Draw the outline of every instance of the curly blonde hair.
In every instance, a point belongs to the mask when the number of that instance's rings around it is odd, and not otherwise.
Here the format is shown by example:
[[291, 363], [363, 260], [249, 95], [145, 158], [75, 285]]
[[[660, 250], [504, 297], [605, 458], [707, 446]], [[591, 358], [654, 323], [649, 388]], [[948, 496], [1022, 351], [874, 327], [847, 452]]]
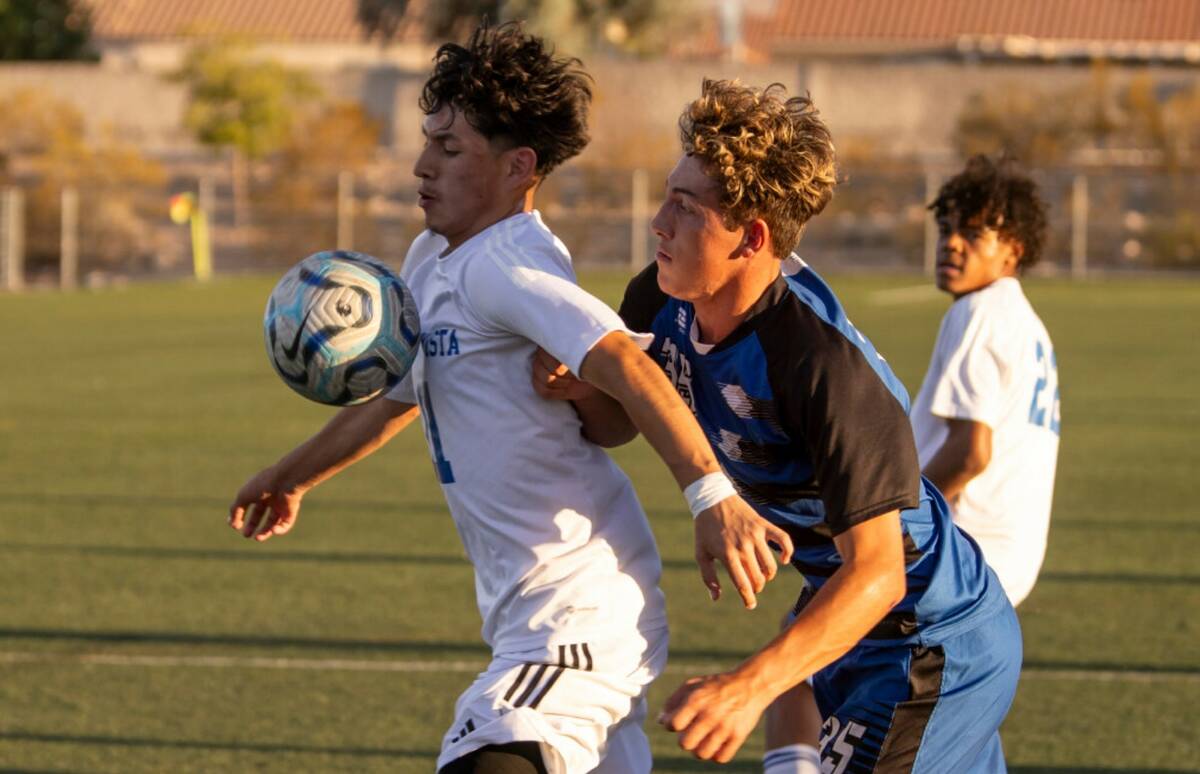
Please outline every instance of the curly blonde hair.
[[719, 185], [726, 225], [732, 227], [760, 217], [767, 223], [776, 255], [785, 256], [797, 245], [807, 221], [821, 212], [831, 198], [836, 184], [835, 151], [830, 134], [808, 96], [785, 98], [786, 89], [778, 82], [761, 90], [733, 81], [704, 79], [701, 96], [685, 109], [679, 123], [684, 152], [699, 159], [707, 175]]

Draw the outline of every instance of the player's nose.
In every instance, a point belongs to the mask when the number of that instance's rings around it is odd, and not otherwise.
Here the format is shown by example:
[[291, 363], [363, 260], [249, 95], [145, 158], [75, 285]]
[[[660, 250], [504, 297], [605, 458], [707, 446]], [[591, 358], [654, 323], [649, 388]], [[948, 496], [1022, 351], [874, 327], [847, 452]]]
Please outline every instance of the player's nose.
[[419, 154], [414, 162], [413, 171], [414, 176], [421, 179], [428, 179], [432, 177], [433, 173], [427, 148]]
[[943, 237], [941, 241], [944, 246], [944, 249], [956, 252], [960, 252], [965, 246], [965, 240], [956, 230]]
[[650, 227], [653, 234], [661, 240], [667, 241], [670, 238], [669, 227], [665, 213], [666, 207], [665, 202], [658, 210], [650, 223]]

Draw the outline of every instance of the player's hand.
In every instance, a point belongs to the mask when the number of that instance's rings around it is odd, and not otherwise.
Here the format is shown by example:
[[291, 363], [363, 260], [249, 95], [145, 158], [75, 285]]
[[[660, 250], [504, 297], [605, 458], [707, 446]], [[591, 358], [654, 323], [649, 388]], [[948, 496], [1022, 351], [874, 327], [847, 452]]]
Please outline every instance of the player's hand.
[[544, 399], [557, 400], [577, 400], [587, 397], [595, 388], [577, 377], [563, 364], [539, 346], [532, 357], [532, 382], [535, 392]]
[[700, 759], [724, 763], [730, 761], [755, 726], [770, 702], [743, 680], [727, 673], [689, 679], [666, 702], [658, 720], [668, 731], [678, 732], [678, 745]]
[[695, 555], [703, 581], [714, 601], [720, 598], [721, 588], [715, 565], [718, 560], [724, 565], [747, 610], [756, 607], [756, 594], [761, 591], [767, 582], [775, 577], [777, 567], [770, 543], [776, 544], [780, 551], [780, 560], [785, 563], [790, 562], [793, 546], [789, 535], [782, 529], [762, 518], [740, 497], [732, 496], [699, 513], [695, 521]]
[[268, 468], [255, 475], [239, 491], [229, 509], [228, 524], [245, 537], [261, 542], [275, 535], [284, 535], [293, 528], [299, 513], [303, 491], [283, 488], [276, 483], [273, 468]]

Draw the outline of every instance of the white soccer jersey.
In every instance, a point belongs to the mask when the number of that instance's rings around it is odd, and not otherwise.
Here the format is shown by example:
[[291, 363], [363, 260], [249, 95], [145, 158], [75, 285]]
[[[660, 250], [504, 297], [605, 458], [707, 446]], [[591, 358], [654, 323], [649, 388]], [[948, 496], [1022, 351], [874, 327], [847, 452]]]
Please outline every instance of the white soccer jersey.
[[614, 311], [576, 286], [568, 250], [543, 224], [537, 212], [514, 215], [482, 231], [445, 256], [446, 239], [427, 231], [413, 241], [401, 273], [419, 305], [422, 347], [411, 372], [387, 397], [419, 405], [434, 466], [474, 571], [483, 638], [496, 653], [510, 653], [599, 638], [610, 639], [666, 627], [664, 604], [658, 584], [662, 568], [654, 540], [630, 482], [602, 449], [584, 440], [578, 417], [569, 402], [540, 399], [531, 386], [531, 356], [539, 344], [577, 374], [585, 355], [600, 338], [613, 331], [628, 331]]
[[1017, 278], [1003, 278], [956, 301], [944, 316], [928, 371], [910, 414], [921, 466], [926, 466], [948, 437], [948, 419], [965, 419], [984, 423], [992, 429], [992, 456], [984, 472], [969, 481], [953, 507], [954, 521], [978, 542], [1014, 605], [1030, 592], [1044, 558], [1059, 444], [1059, 394], [1056, 359], [1048, 333], [1025, 296]]

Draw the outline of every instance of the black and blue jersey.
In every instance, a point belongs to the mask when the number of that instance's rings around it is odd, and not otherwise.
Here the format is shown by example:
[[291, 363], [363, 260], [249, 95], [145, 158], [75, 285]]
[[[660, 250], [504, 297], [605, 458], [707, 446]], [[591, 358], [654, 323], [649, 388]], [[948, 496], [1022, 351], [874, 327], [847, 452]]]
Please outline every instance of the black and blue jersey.
[[695, 342], [693, 305], [669, 297], [658, 287], [656, 263], [630, 282], [619, 313], [631, 329], [655, 334], [648, 354], [658, 362], [691, 408], [740, 494], [764, 517], [788, 531], [795, 546], [793, 563], [809, 582], [798, 608], [842, 565], [832, 537], [866, 520], [900, 509], [906, 557], [907, 595], [865, 639], [890, 644], [903, 641], [930, 643], [969, 627], [1004, 597], [977, 547], [952, 524], [942, 495], [921, 476], [909, 421], [907, 392], [871, 343], [850, 323], [834, 293], [815, 272], [793, 260], [787, 264], [797, 271], [777, 278], [733, 333], [711, 349]]

